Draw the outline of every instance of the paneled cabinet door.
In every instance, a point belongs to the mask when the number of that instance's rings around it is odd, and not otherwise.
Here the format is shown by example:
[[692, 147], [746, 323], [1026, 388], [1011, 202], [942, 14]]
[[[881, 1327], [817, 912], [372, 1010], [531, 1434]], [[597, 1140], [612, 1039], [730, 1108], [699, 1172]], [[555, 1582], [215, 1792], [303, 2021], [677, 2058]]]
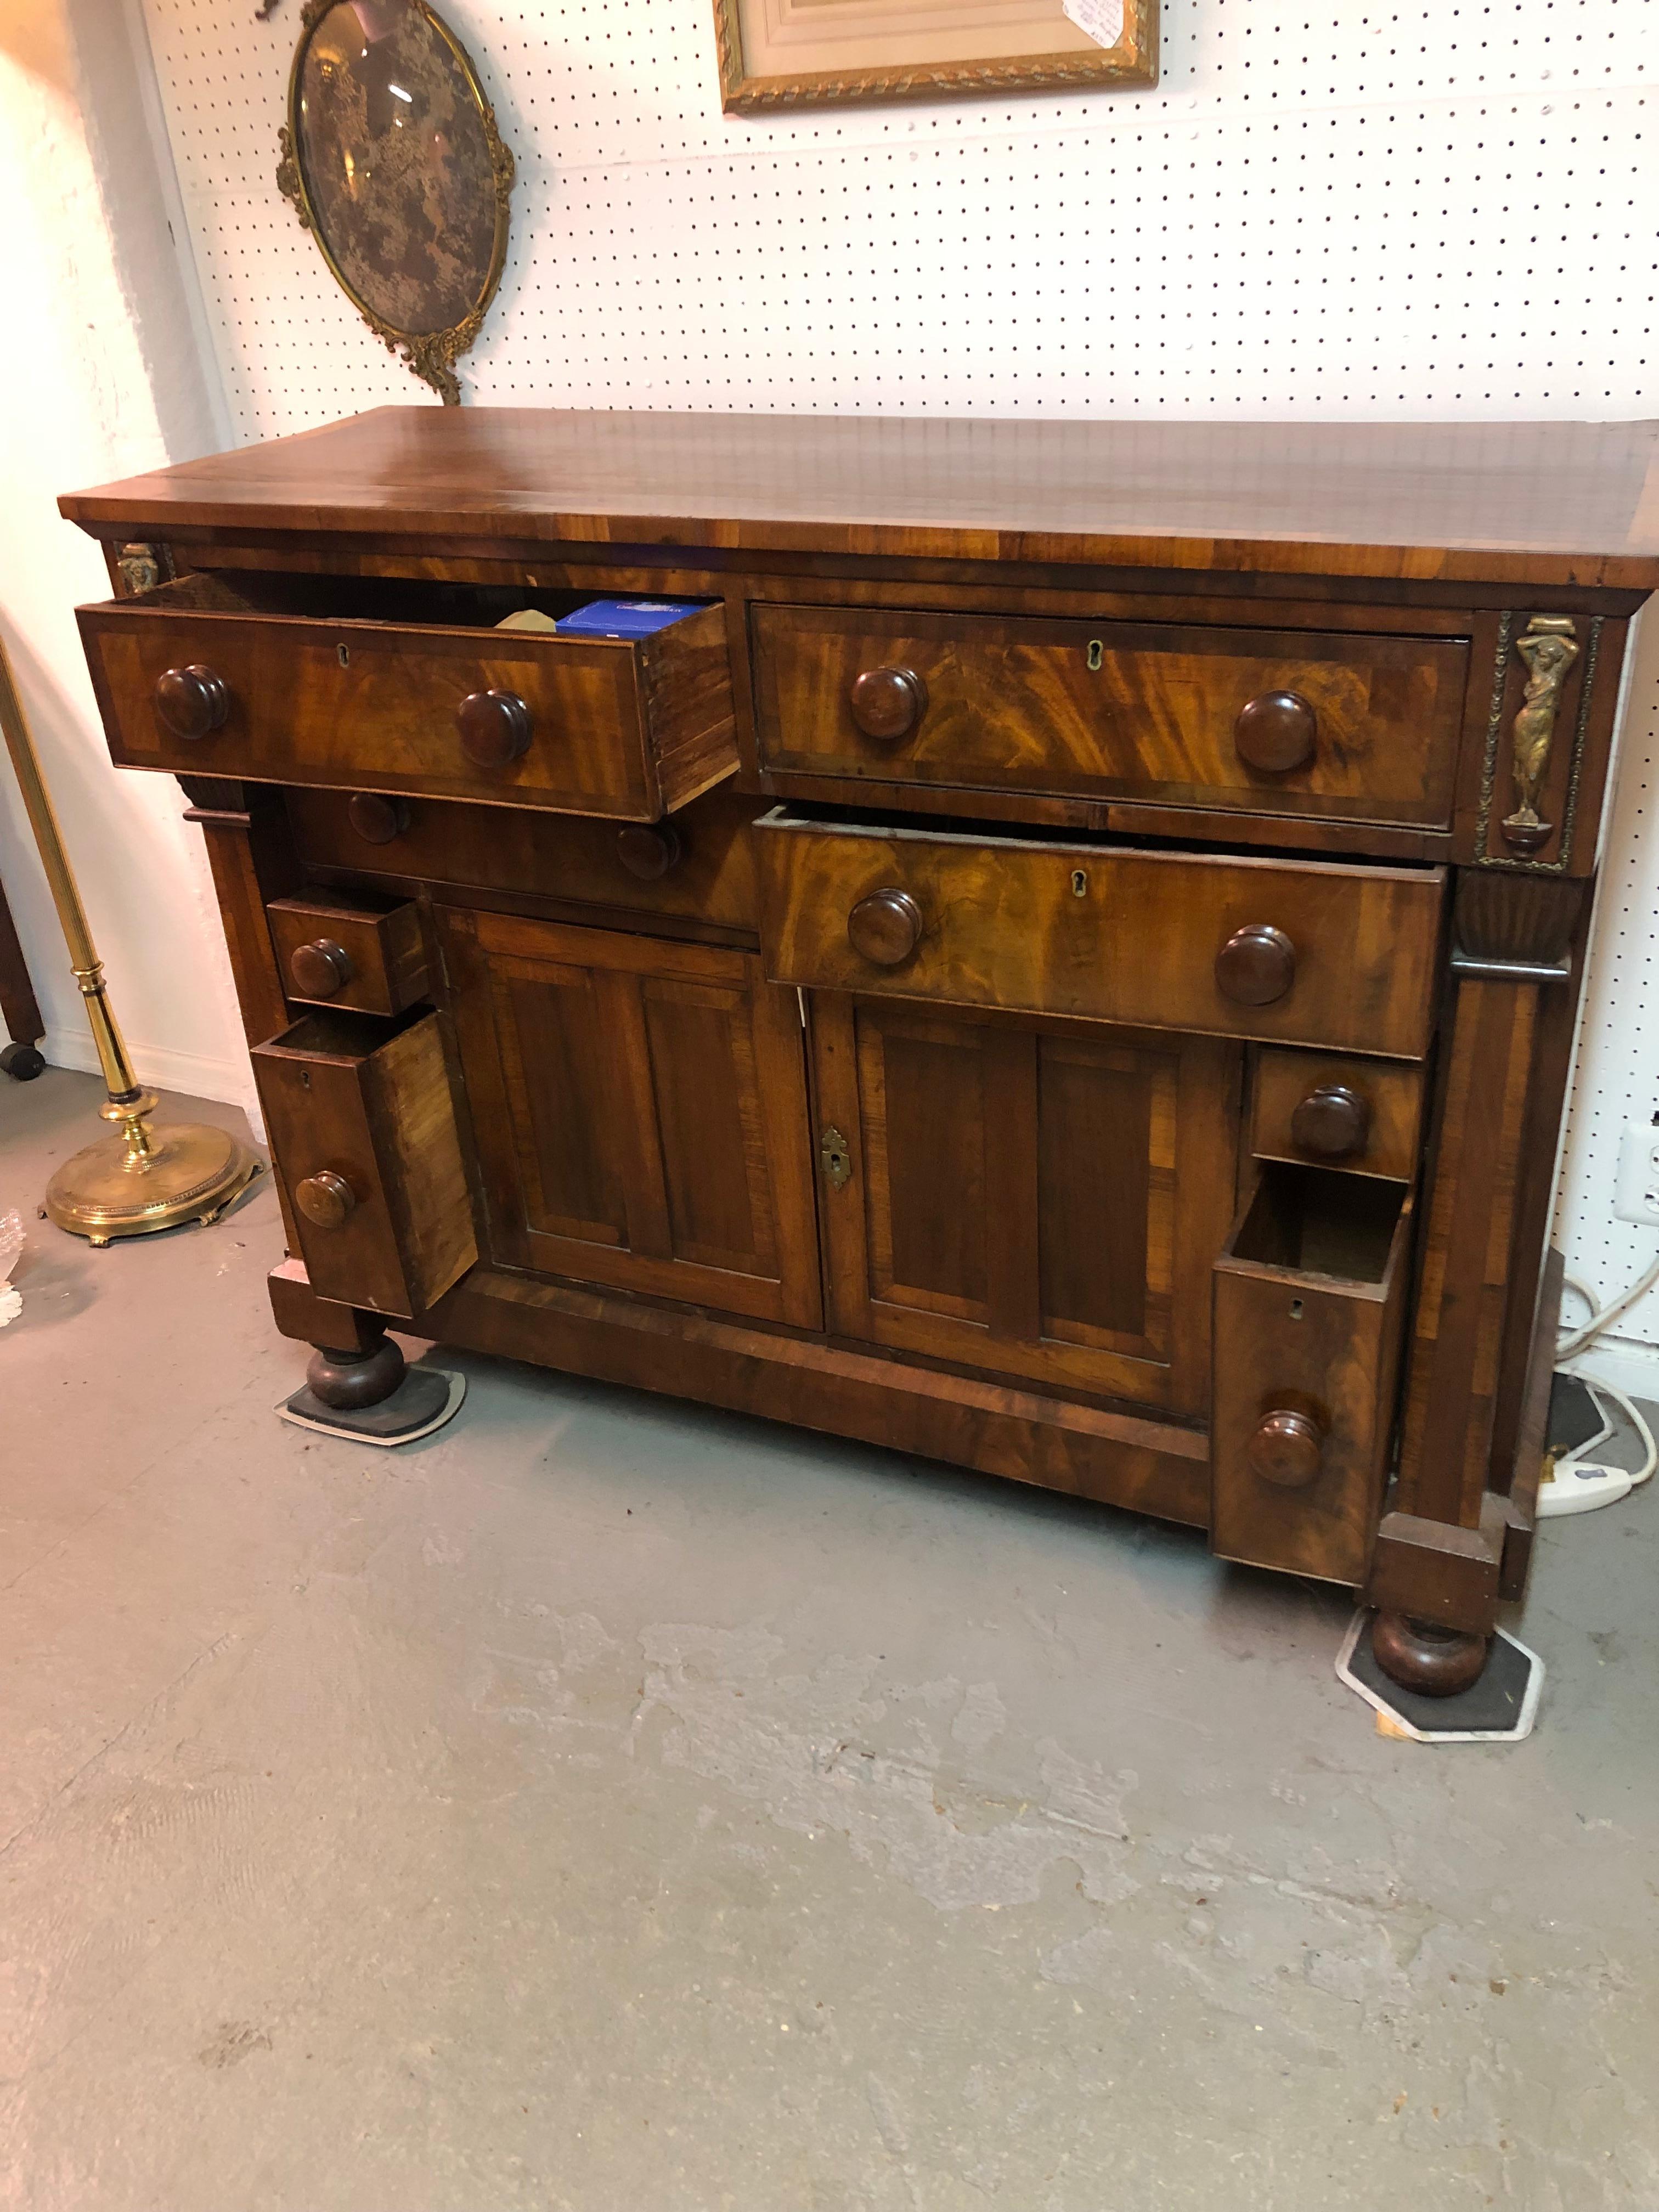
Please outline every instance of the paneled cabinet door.
[[492, 1256], [506, 1265], [804, 1327], [820, 1325], [821, 1304], [802, 1035], [796, 994], [766, 982], [757, 957], [737, 951], [450, 908], [438, 912], [483, 1183]]
[[1231, 1219], [1238, 1106], [1238, 1047], [1226, 1041], [1026, 1019], [824, 993], [811, 999], [823, 1169], [822, 1205], [834, 1331], [884, 1345], [1060, 1389], [1143, 1401], [1174, 1413], [1200, 1415], [1207, 1403], [1211, 1267]]

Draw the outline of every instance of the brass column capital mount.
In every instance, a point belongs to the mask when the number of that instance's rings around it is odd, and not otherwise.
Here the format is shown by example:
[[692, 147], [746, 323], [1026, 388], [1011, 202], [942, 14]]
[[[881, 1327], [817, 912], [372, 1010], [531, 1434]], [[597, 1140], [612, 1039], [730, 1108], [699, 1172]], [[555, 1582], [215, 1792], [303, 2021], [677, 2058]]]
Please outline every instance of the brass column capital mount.
[[45, 1208], [56, 1225], [104, 1247], [115, 1239], [165, 1229], [191, 1219], [210, 1223], [246, 1188], [262, 1164], [252, 1152], [228, 1132], [206, 1124], [149, 1125], [158, 1101], [133, 1075], [120, 1030], [107, 1001], [105, 980], [24, 714], [3, 642], [0, 640], [0, 720], [86, 1010], [108, 1093], [101, 1115], [116, 1132], [78, 1152], [56, 1171], [47, 1187]]

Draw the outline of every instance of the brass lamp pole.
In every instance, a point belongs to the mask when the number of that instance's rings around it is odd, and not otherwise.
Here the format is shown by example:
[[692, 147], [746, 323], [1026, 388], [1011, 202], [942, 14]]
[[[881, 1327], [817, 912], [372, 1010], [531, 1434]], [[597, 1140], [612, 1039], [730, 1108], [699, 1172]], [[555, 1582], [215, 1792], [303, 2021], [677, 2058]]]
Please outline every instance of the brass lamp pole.
[[152, 1131], [148, 1122], [159, 1100], [136, 1082], [117, 1021], [108, 1004], [105, 980], [25, 718], [3, 641], [0, 639], [0, 720], [82, 994], [109, 1095], [100, 1114], [118, 1132], [76, 1153], [53, 1175], [45, 1196], [48, 1216], [58, 1225], [103, 1247], [114, 1238], [164, 1229], [192, 1218], [210, 1223], [244, 1188], [260, 1168], [258, 1160], [230, 1133], [207, 1125], [167, 1125]]

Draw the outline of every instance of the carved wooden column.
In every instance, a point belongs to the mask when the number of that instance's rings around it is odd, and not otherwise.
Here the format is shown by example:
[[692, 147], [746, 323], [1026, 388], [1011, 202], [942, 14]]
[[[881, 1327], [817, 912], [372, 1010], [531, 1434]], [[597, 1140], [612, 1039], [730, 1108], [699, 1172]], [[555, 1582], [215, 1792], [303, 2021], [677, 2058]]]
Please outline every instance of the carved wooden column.
[[1601, 617], [1504, 615], [1495, 625], [1490, 715], [1479, 785], [1459, 840], [1473, 862], [1457, 869], [1447, 996], [1440, 1036], [1436, 1123], [1429, 1146], [1416, 1308], [1407, 1352], [1397, 1480], [1378, 1534], [1366, 1595], [1380, 1610], [1374, 1645], [1382, 1667], [1407, 1687], [1439, 1693], [1463, 1687], [1480, 1673], [1500, 1597], [1522, 1587], [1553, 1356], [1561, 1271], [1547, 1252], [1550, 1191], [1583, 963], [1595, 857], [1575, 836], [1587, 779], [1596, 782], [1588, 819], [1597, 819], [1615, 681], [1594, 682], [1606, 655]]

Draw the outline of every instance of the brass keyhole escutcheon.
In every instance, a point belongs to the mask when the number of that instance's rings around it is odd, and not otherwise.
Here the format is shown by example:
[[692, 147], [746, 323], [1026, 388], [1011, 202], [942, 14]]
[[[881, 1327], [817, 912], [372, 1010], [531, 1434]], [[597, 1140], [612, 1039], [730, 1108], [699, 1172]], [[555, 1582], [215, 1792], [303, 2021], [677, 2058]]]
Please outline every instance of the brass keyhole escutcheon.
[[1098, 672], [1102, 667], [1103, 660], [1103, 641], [1098, 639], [1091, 640], [1087, 647], [1086, 665], [1090, 672]]
[[852, 1163], [847, 1139], [838, 1127], [830, 1124], [823, 1132], [820, 1147], [820, 1160], [826, 1178], [833, 1188], [839, 1190], [846, 1186], [852, 1175]]
[[1079, 898], [1086, 897], [1089, 887], [1087, 872], [1081, 868], [1072, 870], [1070, 883], [1073, 896]]
[[349, 667], [350, 660], [350, 649], [347, 644], [341, 642], [337, 647], [338, 664], [343, 669]]

